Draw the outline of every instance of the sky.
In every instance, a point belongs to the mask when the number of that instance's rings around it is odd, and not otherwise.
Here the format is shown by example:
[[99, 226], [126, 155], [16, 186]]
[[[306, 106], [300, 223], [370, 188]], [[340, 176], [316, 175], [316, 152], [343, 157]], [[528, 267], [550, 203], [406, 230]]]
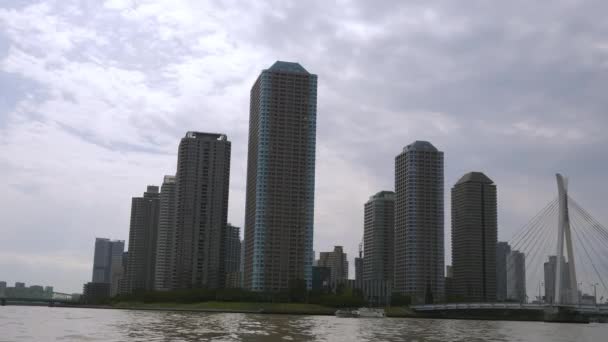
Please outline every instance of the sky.
[[73, 0], [38, 1], [4, 0], [0, 2], [0, 179], [0, 280], [54, 286], [59, 292], [81, 292], [83, 283], [90, 281], [95, 237], [128, 240], [131, 196], [141, 196], [148, 184], [160, 185], [164, 175], [175, 173], [177, 145], [187, 131], [225, 132], [232, 142], [229, 211], [229, 222], [242, 227], [244, 217], [249, 91], [259, 73], [278, 60], [298, 62], [318, 77], [318, 110], [314, 250], [318, 253], [343, 244], [351, 263], [363, 234], [363, 205], [374, 192], [394, 189], [394, 157], [415, 140], [428, 140], [445, 153], [446, 263], [450, 264], [450, 188], [465, 172], [484, 171], [498, 186], [499, 239], [507, 241], [556, 195], [555, 172], [570, 176], [570, 194], [602, 223], [607, 225], [608, 119], [608, 21], [608, 1], [418, 1], [323, 1]]

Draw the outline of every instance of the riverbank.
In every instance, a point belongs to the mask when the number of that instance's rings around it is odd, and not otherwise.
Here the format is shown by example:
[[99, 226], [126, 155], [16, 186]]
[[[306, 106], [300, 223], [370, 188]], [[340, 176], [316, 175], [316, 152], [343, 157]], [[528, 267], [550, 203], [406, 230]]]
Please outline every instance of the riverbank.
[[109, 306], [109, 308], [120, 309], [143, 310], [176, 311], [203, 312], [249, 313], [281, 314], [304, 315], [333, 315], [337, 309], [314, 304], [292, 303], [266, 303], [244, 302], [220, 302], [211, 301], [205, 302], [187, 304], [179, 303], [153, 303], [131, 302], [119, 302]]

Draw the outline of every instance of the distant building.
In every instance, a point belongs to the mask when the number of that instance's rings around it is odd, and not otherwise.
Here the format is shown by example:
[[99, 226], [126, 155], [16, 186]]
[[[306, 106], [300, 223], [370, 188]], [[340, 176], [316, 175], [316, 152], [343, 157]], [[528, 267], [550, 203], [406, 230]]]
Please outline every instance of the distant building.
[[521, 303], [527, 302], [526, 287], [525, 253], [514, 250], [507, 256], [507, 300], [514, 301]]
[[232, 225], [228, 223], [226, 230], [226, 240], [225, 257], [226, 271], [227, 273], [238, 272], [240, 268], [241, 242], [240, 244], [240, 228]]
[[240, 232], [240, 228], [228, 224], [226, 230], [225, 264], [226, 282], [226, 287], [233, 288], [240, 288], [240, 277], [241, 279], [240, 270], [241, 249]]
[[160, 207], [156, 251], [156, 260], [154, 276], [154, 289], [160, 291], [168, 291], [174, 287], [172, 283], [174, 279], [173, 269], [176, 245], [175, 238], [175, 217], [176, 181], [175, 176], [170, 175], [166, 175], [161, 186], [160, 197]]
[[361, 257], [355, 257], [354, 261], [355, 269], [355, 280], [363, 280], [363, 271], [364, 259]]
[[394, 270], [393, 264], [394, 252], [394, 234], [395, 200], [394, 192], [390, 191], [381, 191], [370, 197], [368, 202], [364, 205], [364, 244], [363, 273], [362, 280], [384, 280], [388, 282], [392, 282]]
[[287, 290], [293, 281], [304, 281], [310, 289], [312, 278], [315, 172], [317, 97], [317, 76], [310, 73], [297, 63], [278, 61], [268, 69], [263, 70], [251, 89], [247, 172], [245, 230], [245, 287], [255, 291], [277, 292]]
[[331, 269], [328, 267], [312, 266], [312, 290], [315, 291], [325, 292], [329, 292], [330, 288], [331, 280]]
[[496, 293], [497, 301], [501, 302], [507, 300], [507, 258], [511, 251], [510, 245], [506, 242], [497, 242], [496, 249], [496, 285], [497, 295]]
[[453, 269], [451, 265], [447, 265], [446, 267], [445, 284], [445, 294], [447, 301], [451, 301], [454, 297], [455, 296], [454, 292], [453, 279]]
[[444, 297], [444, 176], [443, 153], [433, 146], [430, 142], [422, 141], [417, 141], [407, 146], [403, 150], [395, 159], [395, 227], [394, 286], [396, 292], [411, 296], [413, 303], [423, 303], [442, 302]]
[[497, 193], [495, 183], [482, 172], [471, 172], [464, 175], [452, 188], [451, 197], [452, 213], [451, 217], [452, 223], [452, 238], [453, 290], [455, 295], [468, 302], [496, 302], [496, 255], [497, 233]]
[[96, 304], [110, 297], [110, 283], [99, 283], [89, 282], [84, 285], [83, 292], [83, 301], [87, 304]]
[[245, 248], [244, 241], [242, 238], [240, 241], [241, 250], [240, 248], [240, 260], [239, 269], [240, 277], [239, 275], [240, 284], [239, 288], [244, 288], [244, 276], [245, 256]]
[[118, 293], [118, 280], [123, 277], [124, 271], [122, 264], [122, 256], [124, 252], [124, 241], [120, 240], [112, 240], [105, 238], [96, 238], [95, 245], [93, 268], [92, 281], [94, 283], [110, 283], [110, 295], [113, 296]]
[[364, 280], [360, 281], [349, 279], [343, 279], [332, 282], [330, 286], [332, 292], [337, 293], [338, 290], [343, 289], [352, 289], [361, 291], [365, 300], [372, 306], [386, 306], [390, 304], [393, 290], [391, 284], [383, 280]]
[[5, 297], [6, 297], [6, 295], [7, 283], [4, 281], [0, 281], [0, 298]]
[[[545, 302], [551, 304], [555, 303], [556, 281], [555, 283], [557, 263], [557, 256], [549, 256], [549, 260], [544, 263], [544, 270]], [[576, 289], [570, 289], [570, 276], [568, 263], [562, 255], [562, 278], [561, 283], [562, 288], [561, 303], [568, 303], [571, 291], [576, 291]]]
[[329, 267], [331, 274], [330, 278], [332, 283], [337, 281], [344, 280], [348, 280], [348, 263], [347, 254], [343, 252], [343, 246], [335, 246], [334, 251], [330, 252], [320, 252], [319, 267]]
[[225, 134], [198, 132], [190, 131], [182, 138], [179, 146], [176, 179], [176, 208], [175, 215], [176, 253], [174, 271], [176, 288], [223, 288], [226, 281], [224, 255], [227, 222], [231, 148], [231, 143]]
[[25, 283], [23, 282], [16, 282], [15, 284], [15, 288], [18, 289], [24, 289], [25, 287]]
[[149, 291], [154, 289], [154, 274], [156, 263], [156, 255], [157, 237], [159, 217], [159, 190], [158, 186], [148, 186], [146, 191], [142, 197], [134, 197], [132, 200], [129, 239], [127, 267], [126, 272], [127, 292], [131, 293], [136, 290], [144, 290]]

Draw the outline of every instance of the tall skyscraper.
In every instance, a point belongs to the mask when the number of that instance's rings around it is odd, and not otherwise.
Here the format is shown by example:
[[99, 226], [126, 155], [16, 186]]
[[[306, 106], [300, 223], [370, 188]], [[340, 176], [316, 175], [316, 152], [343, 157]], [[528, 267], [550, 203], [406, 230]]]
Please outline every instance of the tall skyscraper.
[[512, 250], [507, 257], [507, 300], [516, 301], [521, 303], [526, 302], [527, 295], [526, 294], [526, 281], [525, 258], [525, 254], [516, 250]]
[[505, 301], [507, 298], [507, 258], [511, 251], [510, 245], [506, 242], [498, 242], [496, 248], [496, 288], [497, 292], [496, 295], [497, 301]]
[[160, 207], [156, 253], [156, 259], [154, 288], [159, 291], [167, 291], [174, 287], [172, 283], [174, 278], [173, 273], [173, 267], [175, 255], [175, 202], [176, 196], [175, 192], [176, 182], [175, 176], [167, 175], [164, 178], [160, 194]]
[[225, 134], [194, 132], [188, 132], [179, 145], [176, 179], [175, 236], [174, 284], [175, 288], [195, 288], [199, 287], [216, 288], [224, 288], [225, 276], [224, 254], [227, 222], [231, 145]]
[[124, 241], [120, 240], [113, 241], [105, 238], [96, 238], [95, 245], [92, 281], [94, 283], [106, 283], [110, 284], [110, 295], [113, 296], [118, 293], [118, 282], [123, 275], [122, 258], [124, 250]]
[[395, 231], [394, 282], [395, 290], [400, 293], [410, 295], [413, 303], [424, 303], [442, 301], [444, 297], [444, 181], [443, 152], [437, 150], [431, 143], [424, 141], [417, 141], [404, 148], [402, 153], [395, 158]]
[[319, 267], [325, 267], [329, 268], [331, 273], [330, 276], [331, 282], [333, 283], [337, 281], [348, 280], [348, 263], [347, 254], [343, 250], [343, 246], [335, 246], [333, 252], [321, 252], [319, 260]]
[[494, 302], [496, 298], [496, 255], [497, 233], [497, 194], [496, 187], [493, 181], [481, 172], [472, 172], [464, 175], [454, 186], [451, 193], [452, 215], [452, 238], [453, 294], [469, 302]]
[[245, 227], [245, 287], [255, 291], [279, 291], [288, 289], [293, 281], [304, 281], [310, 289], [312, 278], [312, 260], [314, 208], [317, 76], [310, 73], [297, 63], [278, 61], [268, 69], [263, 70], [251, 89]]
[[394, 192], [390, 191], [382, 191], [370, 197], [368, 202], [364, 204], [364, 248], [363, 271], [363, 280], [382, 280], [390, 283], [393, 278], [394, 269], [393, 265], [394, 251], [394, 229], [395, 201]]
[[148, 186], [146, 191], [142, 197], [134, 197], [132, 200], [128, 253], [127, 268], [126, 273], [127, 287], [126, 292], [131, 293], [135, 290], [145, 290], [149, 291], [154, 289], [154, 273], [156, 264], [155, 262], [160, 203], [158, 186]]

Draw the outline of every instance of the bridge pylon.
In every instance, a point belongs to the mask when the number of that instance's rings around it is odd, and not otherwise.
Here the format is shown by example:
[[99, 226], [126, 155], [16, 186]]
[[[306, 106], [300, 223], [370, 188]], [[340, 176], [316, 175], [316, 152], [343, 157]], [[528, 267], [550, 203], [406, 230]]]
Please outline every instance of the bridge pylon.
[[[573, 249], [570, 219], [568, 204], [568, 180], [560, 174], [556, 174], [558, 190], [559, 209], [558, 214], [557, 256], [555, 280], [555, 305], [566, 304], [573, 304], [578, 302], [578, 293], [574, 253]], [[565, 275], [564, 250], [564, 241], [566, 246], [568, 274], [568, 276]], [[566, 277], [568, 281], [568, 286], [564, 289], [564, 280]]]

